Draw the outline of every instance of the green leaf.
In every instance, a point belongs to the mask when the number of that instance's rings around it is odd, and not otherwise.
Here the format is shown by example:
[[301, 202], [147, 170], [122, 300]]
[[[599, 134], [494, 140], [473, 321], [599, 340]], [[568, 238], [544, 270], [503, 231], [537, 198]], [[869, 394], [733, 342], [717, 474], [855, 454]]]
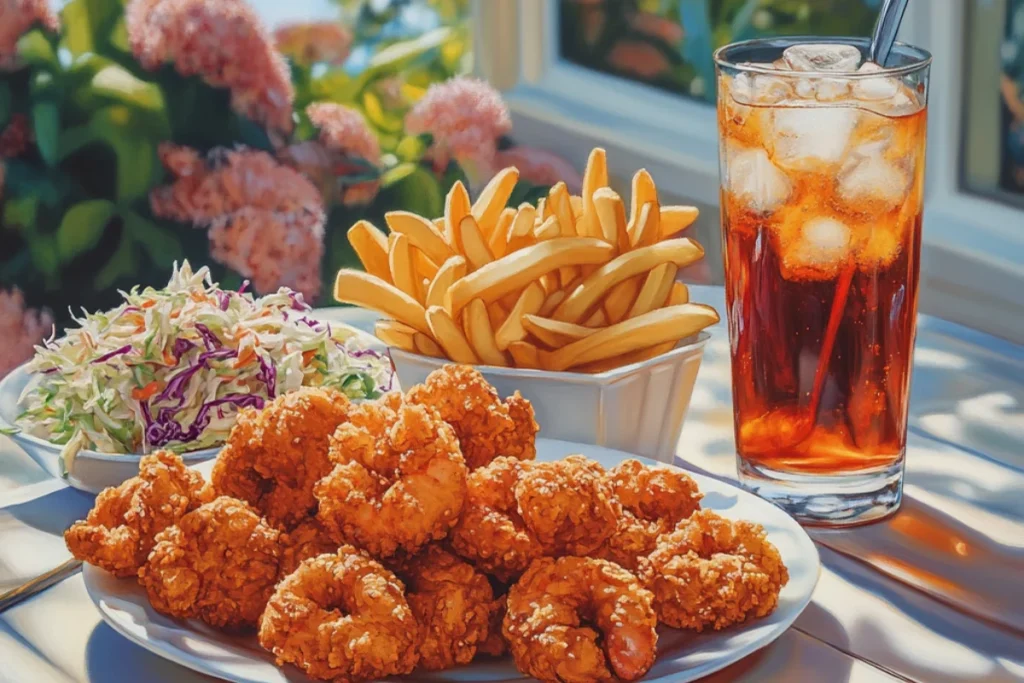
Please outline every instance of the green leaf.
[[29, 232], [34, 231], [36, 223], [39, 204], [39, 198], [32, 195], [8, 198], [3, 207], [3, 223], [5, 227], [18, 228]]
[[381, 175], [380, 180], [382, 188], [387, 188], [405, 179], [417, 171], [419, 165], [412, 163], [401, 163], [391, 168]]
[[57, 274], [59, 270], [60, 262], [56, 241], [53, 236], [46, 236], [44, 237], [37, 237], [29, 241], [29, 249], [33, 263], [40, 272], [47, 276], [53, 276]]
[[421, 136], [406, 136], [396, 145], [395, 152], [399, 159], [410, 162], [418, 162], [423, 156], [428, 146], [423, 140]]
[[65, 128], [61, 131], [58, 149], [58, 159], [63, 160], [89, 144], [97, 140], [95, 132], [88, 125], [72, 126]]
[[20, 60], [28, 65], [45, 67], [55, 70], [59, 69], [58, 58], [48, 37], [41, 29], [36, 28], [29, 31], [19, 38], [17, 44], [17, 53]]
[[91, 89], [95, 94], [121, 103], [135, 106], [154, 111], [163, 111], [165, 105], [162, 92], [158, 86], [152, 83], [139, 79], [121, 66], [114, 64], [110, 64], [97, 72], [90, 81]]
[[375, 126], [382, 131], [395, 134], [400, 133], [404, 130], [404, 124], [403, 117], [399, 113], [385, 109], [378, 95], [368, 89], [363, 94], [362, 100], [364, 116]]
[[140, 245], [147, 253], [154, 264], [161, 268], [170, 268], [176, 260], [181, 260], [185, 257], [182, 246], [177, 236], [172, 232], [132, 211], [123, 211], [122, 216], [126, 229], [132, 239]]
[[133, 241], [130, 237], [124, 236], [121, 241], [119, 246], [109, 260], [97, 274], [94, 280], [94, 287], [98, 290], [105, 290], [111, 287], [120, 277], [135, 275], [135, 261], [133, 251]]
[[117, 158], [116, 193], [118, 203], [125, 203], [143, 196], [147, 193], [158, 170], [155, 143], [147, 137], [142, 137], [146, 130], [140, 130], [131, 109], [122, 105], [112, 105], [96, 112], [89, 125], [93, 133], [111, 147]]
[[62, 263], [70, 262], [76, 256], [94, 247], [99, 241], [116, 210], [115, 205], [108, 200], [102, 199], [81, 201], [72, 207], [65, 213], [56, 233], [56, 242], [58, 254]]
[[51, 101], [42, 100], [35, 103], [32, 108], [32, 115], [33, 129], [39, 151], [47, 165], [53, 166], [60, 159], [58, 154], [60, 130], [60, 112], [57, 104]]
[[389, 188], [389, 196], [392, 200], [392, 208], [414, 212], [422, 216], [435, 217], [443, 214], [444, 206], [444, 198], [439, 183], [431, 172], [418, 165], [412, 172]]
[[439, 47], [452, 36], [452, 28], [442, 27], [430, 31], [414, 39], [393, 44], [382, 50], [371, 58], [367, 70], [375, 74], [397, 72], [418, 58], [426, 52]]
[[72, 0], [61, 11], [64, 45], [75, 56], [88, 52], [99, 53], [103, 47], [111, 43], [111, 34], [123, 11], [123, 4], [121, 0]]

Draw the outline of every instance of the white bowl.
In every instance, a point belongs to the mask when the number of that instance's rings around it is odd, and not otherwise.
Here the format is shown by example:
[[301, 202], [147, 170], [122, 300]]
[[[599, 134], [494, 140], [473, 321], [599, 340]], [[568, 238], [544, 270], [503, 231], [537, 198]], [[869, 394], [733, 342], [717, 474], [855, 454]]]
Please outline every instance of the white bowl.
[[[702, 332], [668, 352], [649, 360], [597, 374], [588, 374], [481, 366], [476, 367], [503, 397], [518, 391], [532, 403], [543, 437], [603, 446], [634, 453], [664, 462], [672, 462], [689, 404], [708, 334]], [[422, 382], [433, 371], [447, 364], [447, 360], [417, 355], [391, 347], [390, 353], [401, 387], [406, 388]]]
[[[41, 467], [52, 476], [65, 479], [69, 485], [77, 489], [97, 494], [108, 486], [115, 486], [138, 474], [141, 455], [133, 454], [110, 454], [87, 450], [80, 451], [70, 464], [66, 472], [61, 454], [62, 446], [50, 442], [44, 439], [24, 433], [16, 433], [9, 437]], [[15, 420], [21, 411], [18, 400], [23, 390], [35, 378], [27, 369], [27, 365], [22, 365], [0, 380], [0, 427], [10, 428], [15, 426]], [[188, 466], [214, 458], [220, 451], [220, 446], [181, 454], [183, 460]]]

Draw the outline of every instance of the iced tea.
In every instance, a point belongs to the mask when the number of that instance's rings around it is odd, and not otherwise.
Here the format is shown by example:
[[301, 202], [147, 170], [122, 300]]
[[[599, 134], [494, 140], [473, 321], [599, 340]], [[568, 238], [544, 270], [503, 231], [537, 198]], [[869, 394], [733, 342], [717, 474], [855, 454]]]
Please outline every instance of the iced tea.
[[[827, 506], [842, 508], [844, 491], [864, 499], [851, 504], [865, 509], [821, 509], [822, 500], [799, 501], [795, 513], [810, 520], [860, 521], [898, 506], [905, 448], [908, 398], [919, 281], [926, 120], [927, 68], [894, 72], [864, 62], [857, 44], [800, 44], [772, 41], [778, 48], [754, 53], [756, 64], [719, 65], [719, 117], [721, 152], [721, 202], [736, 432], [741, 477], [761, 492], [789, 503], [805, 494], [830, 498]], [[895, 500], [875, 504], [873, 487], [895, 489], [883, 494]]]

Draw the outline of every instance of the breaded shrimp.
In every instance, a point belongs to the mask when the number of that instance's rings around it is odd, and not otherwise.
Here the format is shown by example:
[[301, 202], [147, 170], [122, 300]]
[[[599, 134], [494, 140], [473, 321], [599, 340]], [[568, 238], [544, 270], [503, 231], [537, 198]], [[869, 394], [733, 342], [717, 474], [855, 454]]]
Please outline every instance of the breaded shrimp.
[[315, 511], [316, 503], [313, 493], [314, 484], [330, 471], [331, 464], [327, 456], [330, 435], [347, 419], [351, 404], [345, 395], [330, 389], [304, 388], [294, 392], [283, 395], [266, 404], [263, 410], [248, 409], [240, 412], [226, 444], [218, 457], [213, 469], [211, 483], [216, 494], [231, 496], [248, 502], [257, 508], [271, 524], [283, 529], [291, 528]]
[[260, 620], [259, 643], [276, 656], [279, 665], [294, 664], [312, 678], [342, 682], [362, 681], [410, 673], [417, 663], [420, 630], [404, 594], [404, 585], [395, 575], [363, 552], [345, 544], [334, 554], [318, 556], [307, 560], [280, 582], [270, 599]]
[[615, 531], [593, 555], [616, 563], [632, 571], [638, 570], [640, 559], [653, 551], [659, 535], [672, 530], [678, 522], [687, 518], [698, 509], [702, 496], [695, 481], [684, 472], [676, 468], [643, 465], [639, 460], [631, 459], [620, 463], [608, 472], [608, 479], [617, 500], [623, 507]]
[[654, 662], [657, 642], [656, 618], [652, 603], [653, 597], [633, 574], [610, 562], [591, 558], [564, 557], [559, 559], [543, 558], [535, 561], [509, 592], [503, 631], [519, 671], [544, 681], [578, 682], [634, 680], [644, 675]]
[[315, 487], [315, 495], [319, 503], [318, 517], [337, 543], [345, 542], [367, 550], [376, 557], [387, 558], [399, 552], [414, 554], [430, 541], [444, 538], [459, 517], [465, 500], [467, 470], [453, 431], [434, 411], [422, 406], [395, 403], [395, 411], [384, 402], [370, 402], [354, 406], [350, 413], [350, 421], [340, 426], [330, 441], [330, 458], [335, 466]]
[[145, 562], [154, 544], [156, 535], [207, 500], [201, 475], [186, 468], [180, 457], [169, 451], [159, 451], [141, 458], [139, 475], [100, 493], [86, 520], [76, 522], [64, 533], [65, 541], [72, 554], [78, 559], [102, 568], [120, 577], [134, 576]]
[[533, 460], [536, 456], [536, 436], [539, 428], [534, 416], [532, 405], [517, 392], [503, 402], [495, 390], [475, 368], [462, 365], [446, 365], [430, 374], [422, 385], [418, 385], [407, 391], [405, 402], [429, 406], [437, 410], [443, 419], [453, 427], [468, 467], [474, 470], [489, 463], [499, 455], [525, 460]]
[[266, 523], [249, 504], [229, 497], [220, 497], [184, 515], [176, 525], [167, 528], [157, 536], [157, 541], [145, 565], [139, 571], [140, 584], [146, 589], [150, 602], [157, 611], [178, 618], [197, 618], [214, 627], [235, 630], [254, 627], [276, 584], [279, 570], [279, 531]]
[[429, 670], [443, 670], [472, 661], [480, 647], [490, 636], [492, 613], [498, 609], [488, 578], [465, 562], [436, 545], [431, 545], [405, 565], [397, 574], [405, 580], [407, 588], [406, 598], [423, 632], [419, 667]]
[[764, 617], [776, 608], [781, 588], [788, 582], [788, 572], [776, 547], [768, 541], [761, 525], [746, 521], [730, 521], [709, 510], [701, 510], [679, 524], [675, 530], [659, 537], [655, 550], [641, 562], [641, 576], [654, 595], [659, 620], [669, 626], [702, 631], [706, 626], [718, 630], [753, 617]]

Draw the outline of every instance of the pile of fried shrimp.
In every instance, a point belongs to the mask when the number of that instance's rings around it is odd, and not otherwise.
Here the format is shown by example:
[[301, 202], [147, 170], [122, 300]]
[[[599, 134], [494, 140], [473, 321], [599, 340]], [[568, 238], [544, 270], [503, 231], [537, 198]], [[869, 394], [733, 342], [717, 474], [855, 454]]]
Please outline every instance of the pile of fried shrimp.
[[332, 390], [309, 388], [277, 398], [261, 410], [243, 410], [207, 481], [167, 450], [142, 457], [138, 476], [102, 492], [86, 519], [70, 526], [64, 538], [74, 556], [120, 577], [135, 577], [158, 612], [236, 633], [253, 632], [281, 666], [294, 665], [314, 679], [348, 682], [448, 668], [510, 653], [520, 671], [543, 681], [635, 681], [655, 663], [658, 625], [691, 630], [718, 629], [772, 613], [789, 573], [759, 523], [729, 520], [699, 506], [702, 496], [694, 480], [680, 470], [627, 460], [610, 469], [577, 454], [552, 462], [535, 461], [537, 426], [531, 404], [517, 394], [504, 399], [471, 367], [450, 365], [433, 373], [422, 385], [359, 404]]

